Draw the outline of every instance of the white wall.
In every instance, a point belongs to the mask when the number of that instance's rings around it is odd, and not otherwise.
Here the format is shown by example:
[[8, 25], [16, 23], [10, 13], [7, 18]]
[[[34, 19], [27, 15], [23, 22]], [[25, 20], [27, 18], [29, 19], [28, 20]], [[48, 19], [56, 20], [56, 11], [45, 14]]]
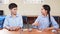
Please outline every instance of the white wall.
[[[18, 13], [22, 15], [31, 16], [36, 16], [40, 14], [41, 14], [40, 11], [42, 5], [45, 4], [49, 4], [51, 7], [51, 15], [58, 16], [60, 16], [60, 0], [44, 0], [44, 3], [40, 4], [24, 4], [23, 1], [19, 0], [10, 0], [9, 3], [16, 3], [18, 6]], [[8, 5], [10, 4], [2, 4], [4, 5], [0, 5], [0, 10], [4, 10], [5, 15], [11, 14], [10, 13], [10, 12], [8, 8]]]

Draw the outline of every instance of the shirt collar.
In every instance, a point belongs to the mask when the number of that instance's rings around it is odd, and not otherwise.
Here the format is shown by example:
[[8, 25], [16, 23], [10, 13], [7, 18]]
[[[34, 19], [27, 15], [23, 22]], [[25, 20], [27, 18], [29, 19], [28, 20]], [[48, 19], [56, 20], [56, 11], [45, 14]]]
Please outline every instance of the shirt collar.
[[[18, 14], [16, 14], [16, 17], [18, 17]], [[11, 13], [10, 16], [11, 17], [12, 17]]]
[[48, 15], [46, 16], [42, 15], [42, 17], [48, 17]]

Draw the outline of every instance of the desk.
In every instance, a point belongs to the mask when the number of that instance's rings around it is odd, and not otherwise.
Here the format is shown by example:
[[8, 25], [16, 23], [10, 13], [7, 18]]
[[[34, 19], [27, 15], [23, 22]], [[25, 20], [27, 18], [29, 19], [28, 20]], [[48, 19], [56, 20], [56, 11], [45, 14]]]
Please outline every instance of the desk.
[[6, 29], [2, 29], [1, 31], [0, 29], [0, 34], [20, 34], [20, 31], [9, 31]]
[[31, 33], [30, 31], [29, 33], [28, 29], [25, 31], [20, 30], [18, 31], [9, 31], [5, 29], [1, 30], [0, 29], [0, 34], [55, 34], [50, 31], [42, 32], [40, 32], [40, 31], [36, 29], [32, 29]]
[[23, 31], [23, 34], [56, 34], [50, 31], [44, 31], [42, 32], [36, 29], [32, 29], [32, 31], [28, 31], [27, 29], [27, 31]]

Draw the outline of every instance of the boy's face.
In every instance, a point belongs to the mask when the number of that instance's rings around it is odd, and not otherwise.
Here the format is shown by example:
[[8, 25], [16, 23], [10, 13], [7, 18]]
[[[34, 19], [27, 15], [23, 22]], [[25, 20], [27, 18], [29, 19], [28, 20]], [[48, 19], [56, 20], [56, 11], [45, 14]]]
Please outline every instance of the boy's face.
[[10, 9], [11, 13], [12, 14], [16, 15], [17, 13], [17, 7], [16, 7], [12, 9]]

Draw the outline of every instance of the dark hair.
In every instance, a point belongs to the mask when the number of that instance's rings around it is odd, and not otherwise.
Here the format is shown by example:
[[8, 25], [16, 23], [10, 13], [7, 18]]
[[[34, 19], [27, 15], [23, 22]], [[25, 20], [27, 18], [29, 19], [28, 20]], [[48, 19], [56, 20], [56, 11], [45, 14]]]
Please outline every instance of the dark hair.
[[12, 9], [18, 6], [14, 3], [10, 3], [12, 4], [9, 4], [9, 9]]
[[51, 22], [50, 15], [50, 11], [51, 9], [49, 5], [43, 5], [43, 9], [44, 7], [45, 11], [46, 9], [49, 17], [49, 23], [50, 23], [49, 27], [51, 27]]

